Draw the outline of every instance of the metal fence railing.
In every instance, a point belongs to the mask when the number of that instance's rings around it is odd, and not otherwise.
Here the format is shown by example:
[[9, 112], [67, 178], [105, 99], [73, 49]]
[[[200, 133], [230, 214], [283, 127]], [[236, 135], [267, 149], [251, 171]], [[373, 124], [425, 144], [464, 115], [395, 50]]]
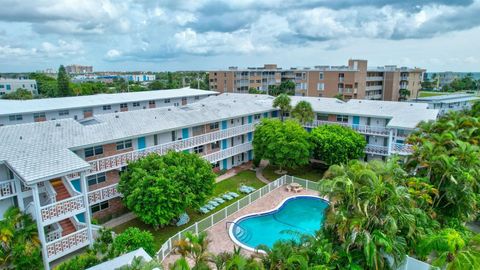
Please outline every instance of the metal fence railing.
[[314, 182], [308, 180], [286, 175], [285, 175], [242, 198], [230, 205], [191, 225], [168, 239], [161, 247], [157, 253], [159, 260], [162, 261], [172, 252], [175, 242], [184, 238], [187, 232], [191, 232], [197, 234], [206, 230], [222, 221], [259, 199], [282, 186], [294, 182], [299, 183], [307, 189], [314, 190], [318, 190], [318, 183]]

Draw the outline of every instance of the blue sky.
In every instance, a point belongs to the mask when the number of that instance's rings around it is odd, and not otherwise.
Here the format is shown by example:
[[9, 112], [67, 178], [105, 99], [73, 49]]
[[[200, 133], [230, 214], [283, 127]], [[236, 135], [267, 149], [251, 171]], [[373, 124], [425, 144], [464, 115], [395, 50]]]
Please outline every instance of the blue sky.
[[368, 59], [370, 66], [392, 64], [424, 67], [431, 71], [480, 71], [480, 0], [439, 1], [421, 0], [417, 1], [369, 0], [314, 0], [310, 1], [294, 0], [201, 0], [195, 1], [179, 0], [175, 1], [107, 0], [0, 0], [0, 72], [41, 70], [47, 68], [57, 68], [61, 64], [76, 64], [93, 65], [95, 70], [151, 70], [155, 71], [216, 69], [231, 66], [245, 67], [276, 63], [283, 67], [345, 64], [349, 58]]

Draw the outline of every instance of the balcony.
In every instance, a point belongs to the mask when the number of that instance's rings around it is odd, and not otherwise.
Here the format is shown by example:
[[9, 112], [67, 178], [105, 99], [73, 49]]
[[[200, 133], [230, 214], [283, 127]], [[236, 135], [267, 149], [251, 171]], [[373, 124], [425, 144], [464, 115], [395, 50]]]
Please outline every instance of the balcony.
[[376, 155], [388, 156], [388, 147], [385, 146], [373, 145], [368, 144], [365, 149], [365, 153], [369, 154]]
[[413, 150], [413, 145], [407, 144], [398, 143], [394, 143], [392, 146], [391, 153], [401, 155], [410, 155], [413, 153], [414, 149]]
[[370, 100], [381, 100], [382, 98], [382, 94], [367, 94], [365, 97], [365, 99]]
[[383, 85], [372, 85], [370, 86], [366, 86], [366, 91], [372, 91], [379, 90], [383, 90]]
[[384, 127], [365, 125], [359, 125], [347, 123], [330, 121], [329, 121], [316, 120], [311, 123], [306, 124], [305, 126], [311, 128], [318, 127], [316, 126], [331, 124], [335, 124], [352, 128], [354, 130], [362, 134], [370, 135], [385, 136], [389, 136], [389, 129], [388, 129]]
[[218, 151], [214, 153], [203, 156], [203, 157], [211, 163], [213, 163], [235, 155], [243, 153], [253, 149], [251, 142], [247, 142], [236, 146], [219, 151]]
[[73, 197], [60, 201], [40, 207], [41, 220], [44, 225], [48, 225], [83, 212], [86, 210], [84, 199], [83, 195], [80, 195]]
[[109, 186], [94, 190], [89, 192], [88, 195], [88, 200], [90, 205], [91, 205], [115, 198], [121, 195], [121, 193], [117, 191], [118, 187], [118, 183]]
[[382, 81], [385, 79], [381, 76], [374, 76], [370, 77], [366, 77], [366, 81]]
[[[146, 148], [129, 152], [103, 158], [89, 161], [91, 168], [87, 174], [91, 174], [98, 173], [120, 168], [127, 165], [131, 161], [137, 160], [151, 153], [156, 153], [162, 155], [171, 150], [178, 151], [195, 147], [239, 135], [245, 134], [254, 131], [254, 124], [248, 124], [244, 125], [209, 133], [181, 140], [171, 142]], [[78, 178], [79, 174], [77, 173], [68, 175], [67, 178], [71, 179]]]
[[0, 182], [0, 199], [3, 199], [14, 196], [16, 195], [15, 182], [14, 178], [10, 180]]
[[47, 256], [49, 261], [55, 260], [72, 252], [88, 245], [89, 244], [87, 228], [85, 228], [55, 240], [46, 244]]

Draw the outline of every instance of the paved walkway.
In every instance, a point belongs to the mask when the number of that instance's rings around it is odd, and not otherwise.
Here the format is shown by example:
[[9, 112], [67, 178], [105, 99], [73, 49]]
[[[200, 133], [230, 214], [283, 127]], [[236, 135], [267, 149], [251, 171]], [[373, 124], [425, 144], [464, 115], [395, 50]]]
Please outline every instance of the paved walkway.
[[268, 161], [264, 160], [262, 160], [259, 165], [256, 169], [256, 177], [261, 181], [267, 184], [271, 182], [263, 176], [263, 171], [268, 165]]
[[107, 228], [112, 228], [127, 222], [137, 217], [135, 215], [133, 212], [129, 212], [119, 217], [112, 219], [101, 225]]

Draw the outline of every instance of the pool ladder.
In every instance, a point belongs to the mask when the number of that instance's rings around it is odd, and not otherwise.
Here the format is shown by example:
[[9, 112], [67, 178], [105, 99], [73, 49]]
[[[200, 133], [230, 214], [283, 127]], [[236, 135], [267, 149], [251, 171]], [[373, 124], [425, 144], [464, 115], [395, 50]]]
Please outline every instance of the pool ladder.
[[[235, 237], [241, 242], [245, 242], [249, 240], [250, 239], [252, 235], [245, 229], [241, 227], [238, 223], [234, 222], [226, 222], [226, 228], [228, 231], [228, 224], [232, 224], [237, 226], [233, 228], [235, 229], [234, 233]], [[240, 231], [237, 233], [236, 229]]]

